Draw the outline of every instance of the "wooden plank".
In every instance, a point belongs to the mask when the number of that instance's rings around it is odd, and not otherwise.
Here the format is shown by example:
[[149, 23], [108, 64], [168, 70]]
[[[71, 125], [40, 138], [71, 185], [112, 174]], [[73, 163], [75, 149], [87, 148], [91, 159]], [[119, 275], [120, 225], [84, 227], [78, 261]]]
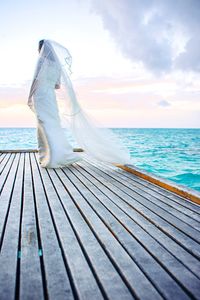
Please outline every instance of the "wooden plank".
[[[48, 206], [48, 201], [40, 176], [37, 163], [36, 163], [34, 154], [32, 152], [31, 157], [31, 163], [34, 186], [35, 199], [37, 208], [38, 219], [41, 237], [42, 251], [43, 258], [44, 262], [46, 283], [47, 287], [48, 295], [49, 299], [63, 300], [64, 299], [74, 299], [73, 293], [71, 287], [68, 276], [63, 259], [59, 244], [56, 236], [56, 232], [54, 227], [52, 218], [51, 213]], [[48, 190], [48, 185], [44, 187]]]
[[134, 189], [131, 189], [129, 185], [125, 182], [121, 183], [121, 180], [116, 180], [116, 176], [113, 172], [112, 177], [105, 172], [104, 173], [100, 170], [97, 170], [98, 174], [104, 174], [105, 174], [105, 178], [109, 178], [110, 177], [114, 184], [116, 186], [122, 190], [128, 195], [136, 199], [145, 206], [165, 220], [173, 226], [177, 228], [195, 240], [195, 241], [200, 242], [200, 230], [199, 223], [194, 220], [188, 220], [190, 219], [186, 216], [175, 211], [175, 213], [172, 207], [171, 209], [163, 204], [161, 208], [158, 201], [156, 201], [154, 197], [145, 192], [141, 189], [139, 189], [135, 186], [134, 185]]
[[6, 157], [8, 155], [5, 153], [0, 153], [0, 165]]
[[[160, 186], [141, 177], [140, 177], [133, 173], [131, 173], [121, 168], [103, 163], [99, 162], [86, 158], [86, 161], [95, 165], [99, 165], [101, 169], [114, 170], [121, 174], [122, 174], [126, 177], [130, 178], [135, 181], [136, 181], [141, 184], [144, 185], [162, 195], [163, 195], [169, 199], [175, 201], [173, 202], [179, 204], [179, 207], [184, 207], [188, 208], [194, 212], [197, 213], [197, 211], [200, 215], [200, 205], [194, 202], [190, 201], [182, 196], [175, 193], [171, 191], [167, 190], [163, 187]], [[149, 174], [153, 176], [153, 175], [154, 174], [150, 173]], [[143, 169], [139, 171], [143, 172]], [[197, 191], [198, 195], [200, 194]], [[191, 190], [194, 191], [195, 193], [195, 190]]]
[[168, 214], [173, 215], [177, 220], [179, 219], [184, 222], [188, 224], [195, 229], [199, 231], [199, 235], [200, 233], [200, 215], [196, 214], [196, 220], [192, 218], [190, 216], [195, 214], [191, 211], [189, 216], [182, 211], [177, 210], [178, 204], [175, 205], [177, 206], [170, 206], [171, 200], [170, 202], [165, 200], [160, 194], [154, 192], [152, 193], [150, 189], [142, 185], [142, 186], [136, 182], [122, 175], [121, 176], [116, 172], [112, 172], [108, 169], [105, 168], [102, 170], [101, 166], [95, 165], [98, 169], [102, 171], [109, 176], [119, 182], [129, 189], [134, 192], [136, 192], [141, 195], [145, 198], [148, 199], [149, 203], [153, 203], [154, 204], [159, 208], [160, 208]]
[[[187, 200], [183, 197], [177, 195], [172, 192], [169, 191], [164, 188], [150, 182], [133, 174], [118, 168], [116, 168], [117, 173], [121, 174], [126, 178], [128, 178], [135, 183], [135, 182], [141, 186], [141, 188], [147, 188], [150, 192], [158, 194], [160, 199], [165, 201], [165, 202], [169, 201], [171, 205], [177, 209], [181, 210], [188, 213], [193, 218], [196, 214], [199, 218], [200, 212], [200, 206], [197, 204], [193, 202]], [[193, 213], [194, 215], [190, 214]], [[102, 169], [102, 164], [101, 167]]]
[[[165, 247], [166, 247], [171, 244], [173, 245], [174, 243], [175, 247], [172, 247], [172, 254], [176, 249], [178, 247], [177, 257], [181, 257], [179, 256], [182, 255], [182, 259], [186, 256], [190, 266], [190, 260], [191, 262], [191, 266], [195, 267], [198, 261], [195, 259], [193, 262], [193, 256], [186, 251], [175, 242], [171, 239], [163, 232], [151, 223], [151, 220], [149, 220], [148, 216], [143, 216], [143, 212], [142, 214], [141, 211], [134, 208], [133, 210], [133, 206], [128, 202], [125, 202], [121, 197], [115, 197], [115, 203], [117, 199], [117, 205], [124, 209], [129, 216], [132, 216], [133, 220], [137, 221], [140, 225], [141, 226], [145, 225], [146, 223], [146, 230], [152, 234], [154, 233], [154, 229], [156, 231], [154, 237], [154, 238], [159, 237], [159, 241], [162, 236], [166, 239]], [[95, 171], [91, 170], [91, 164], [84, 165], [86, 164], [82, 163], [82, 165], [79, 171], [83, 170], [87, 171], [88, 175], [92, 174], [91, 175], [100, 182], [102, 182], [100, 174], [96, 174]], [[108, 187], [106, 194], [111, 195], [112, 195], [112, 191], [108, 190], [110, 189]], [[116, 168], [112, 171], [116, 173]], [[198, 274], [199, 269], [196, 270], [197, 274]], [[120, 181], [124, 183], [123, 179]], [[105, 170], [105, 166], [104, 164], [104, 168]], [[151, 228], [153, 229], [151, 232]], [[80, 168], [80, 163], [79, 166]], [[103, 165], [102, 168], [103, 170]], [[171, 241], [172, 243], [169, 242]]]
[[[94, 204], [90, 202], [93, 207], [104, 220], [130, 254], [131, 255], [152, 279], [164, 295], [166, 297], [172, 297], [172, 295], [166, 294], [161, 290], [163, 287], [170, 286], [173, 291], [173, 295], [179, 298], [177, 291], [181, 288], [175, 283], [174, 279], [182, 286], [184, 286], [188, 293], [198, 297], [200, 297], [200, 292], [199, 288], [200, 284], [200, 280], [198, 279], [163, 247], [157, 242], [146, 232], [131, 219], [121, 210], [115, 205], [115, 198], [113, 194], [110, 198], [105, 195], [105, 190], [103, 185], [101, 184], [86, 172], [80, 171], [79, 167], [71, 169], [71, 170], [92, 193], [97, 198], [93, 201]], [[104, 205], [101, 206], [94, 203], [98, 201]], [[173, 277], [169, 279], [169, 273]], [[191, 277], [191, 281], [187, 279]], [[174, 283], [170, 283], [171, 280]], [[169, 293], [168, 288], [167, 291]]]
[[[6, 149], [4, 150], [0, 150], [0, 155], [4, 153], [37, 153], [38, 151], [38, 149]], [[73, 151], [76, 152], [83, 152], [85, 151], [81, 148], [74, 148]]]
[[5, 171], [4, 170], [8, 164], [8, 162], [11, 162], [14, 157], [10, 154], [11, 155], [8, 154], [1, 163], [0, 166], [0, 176], [2, 177], [4, 172], [5, 175]]
[[29, 152], [33, 153], [38, 152], [38, 149], [9, 149], [11, 150], [8, 149], [6, 150], [0, 150], [1, 153], [31, 153]]
[[[200, 258], [200, 246], [197, 242], [192, 239], [181, 230], [181, 231], [172, 224], [171, 224], [165, 220], [165, 216], [161, 217], [151, 209], [149, 209], [147, 201], [141, 196], [137, 193], [133, 198], [125, 192], [124, 193], [125, 187], [122, 189], [120, 184], [113, 179], [107, 175], [96, 169], [92, 166], [90, 166], [90, 173], [98, 174], [98, 176], [102, 183], [111, 190], [115, 194], [122, 198], [121, 199], [127, 203], [132, 207], [137, 210], [142, 214], [161, 230], [167, 234], [181, 244], [188, 252], [188, 250], [194, 255], [198, 258]], [[145, 206], [143, 203], [145, 200]]]
[[[69, 202], [71, 205], [71, 199], [66, 191], [62, 194], [59, 192], [58, 194], [59, 185], [57, 185], [57, 181], [54, 181], [54, 178], [57, 177], [53, 169], [47, 171], [43, 168], [40, 169], [41, 173], [42, 179], [46, 188], [47, 195], [52, 214], [57, 231], [59, 241], [62, 253], [65, 259], [65, 262], [69, 271], [71, 283], [76, 294], [76, 299], [103, 299], [103, 296], [89, 265], [87, 260], [83, 252], [77, 236], [72, 223], [68, 215], [68, 211], [64, 210], [62, 202], [65, 201]], [[76, 219], [75, 222], [79, 222]]]
[[[114, 204], [123, 211], [136, 223], [142, 228], [150, 235], [159, 243], [173, 255], [199, 278], [200, 278], [200, 261], [191, 255], [188, 251], [183, 248], [177, 243], [167, 235], [163, 232], [156, 226], [145, 216], [138, 210], [129, 205], [129, 203], [125, 202], [119, 197], [115, 194], [114, 199]], [[112, 200], [113, 194], [111, 190], [104, 188], [103, 190], [104, 194]], [[79, 172], [83, 172], [87, 172], [87, 178], [90, 174], [88, 170], [86, 171], [86, 167], [82, 168], [81, 169], [79, 165]], [[99, 176], [94, 177], [98, 182]]]
[[[72, 173], [70, 172], [65, 168], [64, 170], [65, 174], [61, 171], [56, 171], [61, 179], [64, 186], [66, 186], [72, 196], [77, 207], [95, 235], [96, 239], [98, 240], [108, 257], [111, 261], [127, 285], [136, 295], [136, 297], [143, 299], [160, 299], [161, 297], [151, 282], [147, 279], [145, 275], [120, 244], [114, 236], [113, 234], [90, 206], [88, 202], [92, 201], [93, 195], [85, 187], [81, 185], [81, 182], [74, 178]], [[107, 271], [108, 266], [107, 264], [102, 266], [104, 269], [104, 274], [107, 274], [108, 270]], [[81, 227], [80, 229], [80, 234], [84, 235], [85, 229], [81, 231]], [[94, 259], [98, 261], [99, 256], [94, 255]], [[87, 248], [87, 235], [84, 244]], [[113, 287], [113, 280], [110, 280], [110, 283]], [[90, 258], [92, 259], [93, 255], [90, 252]], [[115, 299], [116, 295], [116, 291], [113, 298]], [[122, 294], [120, 299], [123, 299]], [[118, 296], [120, 297], [120, 293]], [[115, 286], [114, 289], [115, 292]]]
[[[153, 211], [157, 213], [160, 217], [164, 217], [164, 219], [174, 226], [181, 230], [197, 241], [200, 242], [200, 238], [197, 229], [193, 228], [184, 221], [183, 223], [182, 219], [186, 219], [186, 217], [182, 216], [179, 220], [176, 216], [175, 218], [176, 213], [174, 213], [174, 217], [171, 213], [169, 213], [170, 209], [164, 209], [157, 204], [154, 204], [155, 200], [154, 201], [154, 197], [150, 196], [141, 189], [137, 189], [139, 188], [135, 187], [131, 190], [130, 186], [125, 182], [122, 185], [121, 180], [115, 180], [118, 179], [113, 172], [112, 176], [105, 171], [105, 169], [103, 173], [100, 169], [97, 171], [99, 174], [105, 174], [106, 179], [109, 175], [111, 179], [112, 178], [114, 184], [130, 196], [133, 197], [137, 198], [137, 200], [141, 199], [143, 205], [144, 205]], [[200, 224], [193, 221], [193, 226], [197, 226], [196, 224]], [[189, 220], [187, 217], [187, 221]], [[199, 225], [198, 228], [199, 230]]]
[[[8, 153], [1, 153], [0, 162], [0, 163], [3, 163], [3, 161], [6, 161], [4, 160], [10, 156]], [[2, 165], [4, 164], [0, 164]]]
[[[160, 188], [156, 192], [154, 185], [136, 177], [133, 184], [132, 178], [107, 168], [102, 168], [82, 162], [68, 168], [54, 170], [41, 168], [35, 160], [35, 154], [23, 154], [26, 158], [25, 180], [23, 187], [23, 159], [18, 166], [19, 155], [16, 151], [5, 164], [2, 174], [3, 181], [2, 188], [2, 195], [7, 199], [2, 206], [0, 200], [0, 223], [3, 219], [0, 262], [3, 267], [0, 271], [0, 299], [15, 298], [16, 289], [21, 292], [16, 297], [20, 299], [63, 299], [63, 295], [68, 299], [130, 299], [138, 298], [143, 299], [200, 299], [199, 281], [200, 273], [199, 249], [195, 240], [199, 240], [194, 233], [199, 231], [198, 217], [198, 210], [190, 212], [190, 204], [194, 209], [195, 205], [189, 202], [179, 209], [179, 196], [172, 196], [170, 192], [163, 192], [158, 196]], [[17, 257], [20, 215], [20, 199], [21, 190], [23, 215], [22, 222], [21, 247], [20, 269], [17, 266]], [[171, 219], [165, 220], [165, 210], [168, 217], [172, 215]], [[168, 196], [169, 201], [174, 201], [172, 205], [166, 201]], [[149, 208], [146, 202], [151, 202]], [[194, 235], [192, 240], [189, 235]], [[156, 206], [157, 212], [153, 211]]]
[[12, 195], [14, 185], [16, 177], [16, 173], [19, 161], [19, 158], [20, 154], [16, 154], [16, 155], [13, 162], [11, 171], [9, 173], [5, 181], [5, 184], [2, 191], [0, 201], [0, 236], [2, 241], [4, 229], [5, 226], [6, 216], [8, 213], [10, 203]]
[[189, 212], [189, 216], [193, 217], [192, 216], [191, 213], [194, 213], [194, 215], [197, 215], [199, 221], [200, 211], [200, 205], [197, 204], [189, 200], [170, 191], [147, 180], [137, 176], [118, 167], [106, 164], [101, 162], [93, 161], [87, 159], [86, 161], [90, 164], [92, 163], [94, 165], [102, 170], [108, 171], [112, 173], [113, 172], [118, 175], [123, 177], [125, 181], [128, 179], [134, 184], [138, 184], [142, 189], [144, 188], [148, 189], [148, 192], [154, 192], [154, 195], [157, 194], [161, 200], [161, 201], [165, 200], [166, 204], [168, 202], [172, 205], [177, 209], [181, 210], [185, 213]]
[[[2, 242], [0, 257], [0, 299], [2, 300], [15, 299], [15, 291], [17, 283], [17, 270], [18, 250], [19, 234], [20, 218], [21, 202], [22, 194], [23, 172], [23, 165], [24, 157], [22, 154], [20, 157], [18, 168], [15, 173], [14, 165], [12, 169], [13, 174], [16, 179], [14, 183], [14, 187], [11, 196], [8, 191], [7, 196], [12, 198], [10, 200], [11, 202], [8, 217], [5, 229], [5, 233]], [[2, 206], [1, 204], [0, 215], [0, 223], [3, 218], [1, 214], [2, 212]], [[10, 181], [9, 184], [10, 192], [12, 189], [12, 184]]]
[[[62, 184], [58, 178], [54, 177], [53, 180], [56, 186], [56, 188], [62, 201], [64, 207], [70, 219], [75, 232], [76, 232], [77, 238], [82, 246], [83, 252], [92, 270], [93, 274], [101, 288], [103, 294], [106, 299], [114, 298], [115, 299], [134, 299], [134, 297], [129, 291], [114, 268], [96, 239], [94, 235], [91, 231], [83, 217], [74, 204], [73, 200], [69, 198], [66, 198], [66, 191]], [[82, 271], [80, 276], [84, 277], [84, 273]], [[77, 275], [75, 273], [74, 278], [75, 279]], [[86, 290], [88, 287], [86, 284]], [[76, 198], [80, 196], [77, 195]]]
[[73, 152], [83, 152], [85, 151], [81, 148], [73, 148]]
[[142, 171], [137, 168], [130, 165], [124, 165], [126, 166], [121, 165], [117, 165], [117, 166], [126, 171], [134, 174], [135, 175], [151, 182], [166, 189], [179, 195], [194, 202], [195, 203], [200, 204], [200, 197], [199, 193], [191, 189], [187, 188], [186, 188], [183, 186], [178, 185], [169, 180], [164, 179], [157, 176], [149, 173], [145, 171]]
[[130, 183], [130, 187], [133, 186], [137, 185], [136, 186], [144, 191], [148, 192], [150, 194], [160, 201], [160, 206], [165, 205], [167, 204], [169, 208], [171, 208], [175, 209], [174, 212], [180, 212], [185, 215], [188, 216], [191, 221], [194, 220], [200, 222], [200, 213], [196, 210], [197, 206], [197, 205], [191, 207], [193, 208], [186, 207], [180, 204], [180, 202], [176, 202], [172, 200], [168, 197], [162, 193], [162, 189], [158, 189], [158, 191], [155, 191], [151, 186], [140, 181], [140, 183], [138, 178], [135, 179], [137, 180], [132, 180], [129, 178], [122, 175], [120, 176], [118, 177], [120, 178], [122, 176], [125, 181], [125, 182]]
[[4, 183], [5, 185], [6, 180], [9, 175], [10, 169], [11, 171], [12, 164], [15, 158], [15, 155], [14, 155], [10, 157], [9, 157], [5, 165], [2, 170], [1, 174], [0, 175], [1, 180], [0, 181], [0, 195], [3, 189]]
[[20, 300], [27, 299], [33, 299], [37, 300], [40, 299], [44, 299], [43, 282], [42, 277], [42, 273], [39, 255], [38, 254], [39, 250], [37, 229], [33, 194], [33, 190], [30, 166], [29, 154], [27, 152], [25, 155], [25, 174], [24, 183], [23, 206], [22, 222], [21, 243], [21, 248], [20, 281]]

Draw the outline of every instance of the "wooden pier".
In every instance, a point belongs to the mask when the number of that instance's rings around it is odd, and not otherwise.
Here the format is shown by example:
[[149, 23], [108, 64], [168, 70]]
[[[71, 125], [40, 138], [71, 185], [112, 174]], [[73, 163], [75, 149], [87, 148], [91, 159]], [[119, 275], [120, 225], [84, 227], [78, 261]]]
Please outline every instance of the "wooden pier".
[[[1, 151], [0, 156], [0, 290], [0, 300], [16, 299], [31, 300], [49, 299], [56, 300], [75, 299], [86, 300], [111, 299], [115, 300], [142, 299], [148, 300], [167, 299], [171, 300], [200, 299], [200, 207], [197, 203], [200, 199], [199, 194], [182, 193], [185, 197], [178, 195], [176, 190], [162, 187], [154, 177], [151, 181], [147, 174], [142, 176], [138, 170], [129, 173], [125, 169], [131, 171], [129, 166], [123, 169], [115, 166], [110, 166], [89, 160], [85, 157], [83, 161], [61, 169], [47, 169], [39, 167], [37, 151]], [[195, 203], [187, 199], [194, 199]]]

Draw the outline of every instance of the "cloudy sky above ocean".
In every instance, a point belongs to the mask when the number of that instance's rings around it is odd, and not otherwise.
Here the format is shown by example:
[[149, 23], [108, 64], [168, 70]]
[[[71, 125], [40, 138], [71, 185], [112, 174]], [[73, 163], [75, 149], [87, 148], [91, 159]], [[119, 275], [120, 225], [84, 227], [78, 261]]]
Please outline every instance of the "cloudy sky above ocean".
[[45, 38], [55, 40], [67, 47], [72, 55], [73, 60], [72, 69], [73, 73], [71, 78], [79, 100], [86, 109], [97, 119], [108, 126], [119, 127], [200, 127], [200, 1], [196, 0], [162, 0], [75, 0], [45, 0], [41, 1], [7, 0], [0, 3], [1, 18], [0, 25], [0, 127], [35, 127], [35, 117], [26, 104], [31, 81], [37, 58], [37, 48], [38, 40]]

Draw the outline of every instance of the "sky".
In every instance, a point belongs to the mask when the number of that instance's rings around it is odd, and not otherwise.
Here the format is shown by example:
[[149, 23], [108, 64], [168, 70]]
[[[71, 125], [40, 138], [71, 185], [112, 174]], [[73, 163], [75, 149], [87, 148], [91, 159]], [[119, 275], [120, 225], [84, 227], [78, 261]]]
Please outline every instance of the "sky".
[[114, 127], [149, 127], [200, 128], [200, 0], [194, 0], [56, 0], [31, 1], [19, 0], [7, 0], [0, 3], [1, 18], [0, 25], [0, 127], [36, 127], [36, 120], [34, 114], [27, 105], [27, 99], [38, 54], [37, 49], [39, 39], [52, 39], [64, 45], [70, 52], [72, 56], [72, 72], [71, 79], [78, 98], [83, 108], [105, 126]]

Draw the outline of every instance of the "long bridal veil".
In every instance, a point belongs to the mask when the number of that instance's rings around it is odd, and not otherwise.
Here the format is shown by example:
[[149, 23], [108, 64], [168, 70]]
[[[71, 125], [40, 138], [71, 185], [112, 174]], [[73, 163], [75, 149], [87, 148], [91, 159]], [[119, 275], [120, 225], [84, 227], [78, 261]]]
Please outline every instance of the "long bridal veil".
[[70, 78], [72, 58], [69, 52], [66, 48], [54, 41], [50, 40], [44, 40], [44, 41], [38, 60], [30, 92], [28, 104], [34, 112], [34, 100], [32, 96], [38, 85], [41, 85], [44, 75], [48, 76], [45, 71], [48, 64], [53, 64], [60, 73], [60, 89], [57, 90], [57, 102], [62, 126], [70, 130], [78, 146], [82, 148], [86, 154], [95, 159], [113, 164], [123, 164], [130, 163], [130, 159], [129, 152], [116, 135], [109, 129], [103, 128], [92, 119], [83, 109], [78, 101], [71, 82]]

